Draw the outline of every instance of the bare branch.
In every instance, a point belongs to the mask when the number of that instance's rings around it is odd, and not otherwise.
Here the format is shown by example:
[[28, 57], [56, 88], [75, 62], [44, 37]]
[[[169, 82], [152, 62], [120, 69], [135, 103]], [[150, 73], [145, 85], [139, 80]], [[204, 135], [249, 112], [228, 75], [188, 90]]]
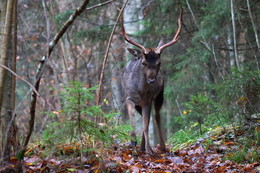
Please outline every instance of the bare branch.
[[98, 4], [88, 8], [85, 8], [87, 9], [83, 11], [86, 12], [93, 9], [106, 5], [115, 1], [116, 0], [108, 0], [108, 1], [101, 3]]
[[16, 73], [9, 68], [1, 64], [0, 63], [0, 67], [1, 67], [7, 70], [13, 74], [15, 76], [30, 86], [30, 88], [38, 95], [36, 96], [40, 96], [40, 95], [32, 84], [26, 80], [21, 77]]

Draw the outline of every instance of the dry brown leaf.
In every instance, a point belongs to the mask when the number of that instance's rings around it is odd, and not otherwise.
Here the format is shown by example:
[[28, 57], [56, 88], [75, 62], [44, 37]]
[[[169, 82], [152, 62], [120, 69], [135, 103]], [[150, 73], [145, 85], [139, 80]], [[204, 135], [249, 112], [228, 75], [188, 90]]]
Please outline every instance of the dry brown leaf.
[[122, 157], [123, 161], [127, 161], [126, 162], [130, 160], [132, 157], [133, 156], [126, 154], [128, 153], [123, 153], [123, 159]]
[[231, 141], [227, 141], [229, 142], [224, 142], [224, 145], [236, 145], [238, 143]]

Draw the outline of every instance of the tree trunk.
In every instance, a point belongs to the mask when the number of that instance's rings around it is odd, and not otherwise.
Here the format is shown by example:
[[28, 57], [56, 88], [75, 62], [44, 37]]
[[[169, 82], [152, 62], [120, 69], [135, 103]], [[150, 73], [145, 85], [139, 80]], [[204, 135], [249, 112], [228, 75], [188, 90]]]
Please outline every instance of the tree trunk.
[[[0, 149], [1, 159], [1, 164], [3, 164], [3, 161], [7, 161], [10, 157], [11, 149], [11, 145], [15, 150], [17, 146], [17, 142], [16, 135], [17, 129], [15, 125], [15, 115], [13, 112], [15, 105], [15, 77], [11, 73], [4, 69], [0, 67], [0, 116], [1, 114], [0, 128], [1, 134], [0, 139], [1, 145]], [[6, 66], [15, 72], [16, 60], [16, 13], [17, 0], [10, 0], [7, 2], [1, 1], [1, 27], [1, 33], [4, 33], [1, 39], [2, 40], [1, 44], [0, 55], [0, 64]], [[13, 30], [13, 36], [11, 34]]]
[[237, 44], [236, 33], [236, 29], [235, 16], [234, 1], [235, 0], [230, 0], [231, 12], [232, 25], [233, 41], [233, 46], [235, 58], [236, 65], [238, 70], [240, 71], [240, 67], [237, 50]]

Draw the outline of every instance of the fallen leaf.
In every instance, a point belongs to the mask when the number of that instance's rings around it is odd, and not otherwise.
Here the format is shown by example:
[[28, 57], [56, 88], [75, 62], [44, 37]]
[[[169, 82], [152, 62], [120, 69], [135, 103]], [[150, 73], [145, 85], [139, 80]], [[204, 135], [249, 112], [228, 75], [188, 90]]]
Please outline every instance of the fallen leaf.
[[189, 153], [185, 150], [181, 150], [179, 153], [180, 156], [185, 156]]
[[228, 142], [224, 142], [224, 145], [235, 145], [236, 143], [237, 142], [229, 141]]
[[196, 148], [194, 152], [198, 154], [202, 154], [205, 153], [205, 149], [201, 146], [197, 148], [197, 150]]
[[132, 158], [132, 156], [127, 154], [128, 153], [123, 153], [123, 160], [127, 162], [128, 161]]
[[159, 160], [155, 160], [154, 163], [157, 163], [168, 164], [172, 163], [171, 160], [165, 159], [157, 159]]
[[178, 157], [172, 157], [171, 160], [172, 162], [178, 165], [178, 164], [182, 164], [183, 163], [183, 159], [182, 158], [177, 156]]
[[141, 171], [139, 167], [135, 166], [130, 166], [131, 173], [139, 173]]

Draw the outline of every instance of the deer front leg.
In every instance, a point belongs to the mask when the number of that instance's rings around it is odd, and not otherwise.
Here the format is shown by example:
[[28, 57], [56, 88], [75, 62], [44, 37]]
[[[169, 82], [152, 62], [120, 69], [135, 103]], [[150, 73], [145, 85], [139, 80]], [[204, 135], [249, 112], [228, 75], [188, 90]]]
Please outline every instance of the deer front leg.
[[160, 115], [159, 111], [155, 111], [156, 113], [155, 114], [155, 118], [157, 125], [159, 133], [160, 143], [160, 149], [162, 152], [166, 152], [167, 151], [166, 148], [165, 143], [163, 138], [162, 133], [160, 122]]
[[166, 152], [167, 151], [166, 148], [162, 133], [161, 127], [160, 116], [160, 110], [162, 106], [164, 98], [163, 97], [163, 89], [162, 89], [159, 94], [155, 99], [154, 103], [155, 111], [155, 118], [159, 133], [160, 143], [160, 148], [162, 152]]
[[[154, 153], [153, 152], [150, 146], [149, 139], [149, 128], [150, 116], [151, 108], [151, 104], [150, 104], [146, 106], [145, 106], [142, 113], [143, 121], [143, 135], [141, 149], [142, 151], [144, 148], [143, 144], [144, 145], [145, 143], [145, 151], [150, 154]], [[145, 142], [143, 141], [144, 139], [145, 141]]]
[[134, 130], [130, 132], [131, 138], [132, 136], [131, 144], [132, 146], [136, 146], [137, 144], [137, 142], [135, 130], [135, 124], [134, 120], [135, 108], [134, 109], [135, 105], [131, 100], [126, 100], [126, 103], [127, 107], [130, 120], [131, 126], [133, 129]]

